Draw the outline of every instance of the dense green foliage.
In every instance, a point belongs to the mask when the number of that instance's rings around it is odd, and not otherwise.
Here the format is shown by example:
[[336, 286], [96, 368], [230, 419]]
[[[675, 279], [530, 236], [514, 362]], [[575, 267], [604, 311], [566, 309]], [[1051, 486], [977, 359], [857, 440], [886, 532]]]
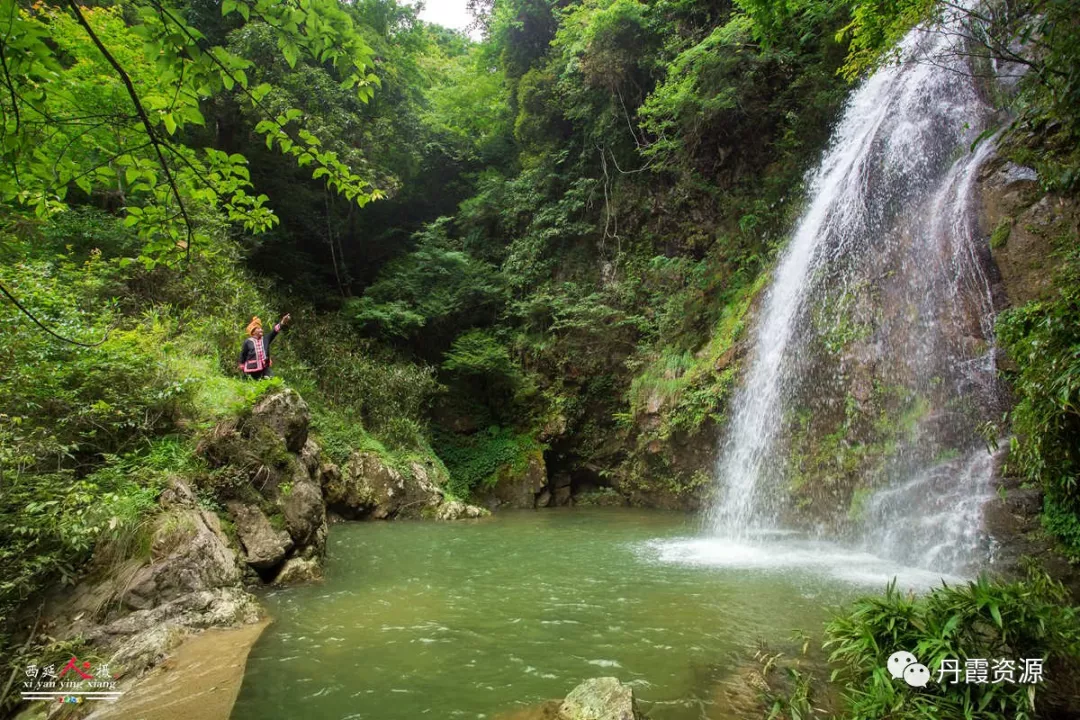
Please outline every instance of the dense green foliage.
[[1010, 463], [1022, 476], [1046, 490], [1044, 523], [1051, 532], [1063, 540], [1074, 556], [1080, 557], [1080, 323], [1080, 253], [1074, 236], [1060, 239], [1061, 261], [1055, 283], [1056, 291], [1052, 297], [1007, 312], [999, 320], [998, 333], [1019, 368], [1014, 377], [1018, 401], [1011, 414], [1014, 431]]
[[[961, 11], [974, 65], [1006, 60], [1028, 68], [1016, 94], [997, 99], [1035, 141], [1020, 160], [1036, 167], [1046, 189], [1074, 199], [1080, 177], [1080, 31], [1068, 0], [983, 3], [975, 12], [932, 0], [479, 0], [482, 42], [419, 21], [416, 7], [392, 0], [14, 2], [0, 2], [0, 283], [24, 308], [0, 301], [0, 621], [57, 581], [74, 581], [95, 549], [137, 548], [158, 494], [176, 474], [212, 485], [215, 479], [193, 452], [199, 435], [284, 381], [304, 394], [328, 458], [341, 463], [357, 448], [384, 454], [392, 464], [435, 453], [450, 471], [449, 493], [464, 499], [546, 460], [552, 472], [587, 468], [588, 479], [683, 502], [707, 483], [700, 466], [684, 458], [711, 446], [740, 367], [746, 319], [802, 201], [803, 179], [825, 143], [852, 81], [891, 57], [896, 43], [913, 24]], [[918, 702], [885, 686], [872, 670], [889, 643], [911, 643], [929, 656], [1025, 649], [1044, 640], [1051, 653], [1076, 650], [1052, 586], [1034, 580], [1031, 585], [954, 587], [914, 601], [894, 593], [863, 603], [830, 630], [856, 717], [922, 717]], [[1017, 365], [1012, 468], [1046, 489], [1046, 528], [1080, 549], [1080, 257], [1069, 235], [1059, 239], [1060, 267], [1053, 296], [1005, 315], [1000, 336]], [[235, 354], [248, 318], [287, 312], [295, 323], [274, 349], [280, 380], [247, 384], [235, 374]], [[812, 479], [856, 471], [874, 449], [850, 445], [840, 425], [831, 436], [796, 441]], [[988, 693], [936, 698], [971, 713], [1031, 712], [1023, 696]], [[861, 330], [843, 326], [841, 344]]]
[[[833, 37], [848, 19], [844, 6], [792, 13], [789, 26], [768, 25], [749, 4], [681, 2], [648, 3], [621, 0], [560, 4], [526, 1], [493, 3], [487, 16], [486, 63], [505, 75], [502, 100], [512, 111], [513, 123], [502, 127], [504, 159], [473, 179], [475, 193], [450, 214], [414, 234], [405, 255], [386, 263], [361, 298], [346, 305], [363, 331], [440, 364], [451, 391], [437, 420], [473, 428], [514, 425], [515, 432], [536, 433], [551, 421], [566, 428], [560, 456], [597, 463], [613, 478], [636, 482], [671, 461], [644, 451], [653, 440], [692, 435], [720, 418], [737, 366], [729, 361], [760, 271], [783, 238], [804, 173], [823, 143], [847, 87], [837, 75], [845, 50]], [[674, 468], [664, 474], [673, 491], [700, 482], [693, 473]], [[634, 420], [647, 407], [663, 416], [660, 426], [643, 431]], [[630, 457], [612, 454], [610, 436], [628, 437]], [[718, 378], [711, 370], [721, 359], [731, 367]]]
[[[1067, 606], [1068, 591], [1042, 575], [1034, 574], [1027, 582], [995, 583], [983, 578], [965, 585], [943, 586], [923, 596], [906, 595], [890, 585], [884, 595], [862, 598], [836, 615], [827, 627], [825, 647], [834, 668], [832, 677], [843, 686], [843, 718], [968, 718], [972, 720], [1021, 720], [1052, 712], [1072, 687], [1077, 659], [1080, 655], [1080, 629], [1076, 608]], [[900, 649], [911, 653], [931, 671], [931, 682], [925, 689], [915, 689], [891, 677], [886, 665], [890, 655]], [[988, 666], [995, 659], [1015, 660], [1014, 682], [964, 682], [967, 659], [986, 659], [988, 681], [994, 677]], [[1042, 677], [1038, 682], [1022, 682], [1023, 658], [1044, 661]], [[956, 660], [961, 673], [958, 682], [952, 684], [953, 674], [940, 675], [943, 660]]]
[[[266, 205], [267, 196], [253, 190], [245, 157], [209, 146], [197, 151], [183, 140], [206, 121], [199, 104], [211, 95], [231, 90], [260, 119], [255, 128], [269, 147], [313, 167], [312, 178], [326, 177], [326, 185], [363, 205], [380, 195], [302, 124], [302, 110], [274, 103], [274, 87], [267, 83], [249, 84], [247, 73], [254, 61], [211, 42], [178, 9], [152, 0], [85, 9], [78, 4], [36, 4], [25, 9], [8, 0], [0, 8], [4, 37], [5, 85], [3, 161], [6, 168], [0, 198], [30, 208], [39, 219], [64, 210], [70, 198], [108, 194], [125, 209], [126, 224], [137, 229], [143, 241], [142, 259], [148, 264], [167, 259], [179, 249], [186, 253], [208, 238], [196, 215], [197, 208], [213, 208], [251, 231], [267, 230], [277, 221]], [[369, 99], [379, 78], [372, 73], [372, 51], [356, 31], [351, 18], [335, 0], [307, 0], [294, 9], [271, 0], [222, 3], [221, 13], [227, 20], [234, 15], [266, 29], [270, 40], [292, 68], [304, 57], [333, 68], [335, 86], [353, 90], [361, 101]]]
[[[255, 383], [236, 377], [235, 360], [246, 319], [283, 303], [240, 266], [234, 242], [221, 234], [209, 235], [206, 247], [214, 252], [214, 263], [194, 263], [185, 274], [129, 262], [133, 239], [116, 218], [99, 211], [85, 209], [61, 215], [64, 223], [4, 233], [0, 282], [17, 292], [23, 305], [51, 328], [84, 342], [105, 341], [94, 347], [77, 347], [45, 334], [9, 303], [0, 306], [0, 354], [4, 367], [0, 431], [0, 615], [6, 622], [25, 601], [38, 597], [42, 588], [76, 581], [89, 569], [144, 552], [159, 493], [179, 475], [211, 499], [218, 479], [195, 450], [201, 436], [219, 422], [246, 412], [261, 394], [282, 384], [280, 379]], [[342, 463], [354, 449], [375, 450], [391, 460], [429, 452], [421, 417], [438, 387], [431, 370], [399, 359], [387, 350], [366, 346], [340, 317], [317, 315], [295, 300], [290, 306], [297, 322], [274, 347], [286, 383], [302, 392], [313, 410], [315, 434], [331, 458]], [[8, 658], [8, 636], [0, 632], [0, 647]]]
[[500, 472], [520, 473], [526, 469], [530, 458], [543, 449], [529, 434], [515, 434], [511, 429], [493, 426], [466, 437], [458, 437], [448, 433], [440, 433], [435, 436], [434, 448], [446, 465], [451, 477], [447, 487], [453, 496], [467, 498], [474, 492], [492, 488], [501, 479]]

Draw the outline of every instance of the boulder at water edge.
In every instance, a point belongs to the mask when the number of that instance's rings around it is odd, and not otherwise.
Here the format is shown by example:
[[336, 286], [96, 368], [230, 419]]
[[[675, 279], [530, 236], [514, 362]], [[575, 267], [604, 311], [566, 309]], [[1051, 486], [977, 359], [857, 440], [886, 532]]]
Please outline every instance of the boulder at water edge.
[[281, 586], [299, 584], [318, 580], [322, 578], [321, 565], [316, 558], [308, 559], [295, 557], [286, 561], [274, 579], [272, 584]]
[[471, 505], [455, 500], [447, 500], [440, 505], [435, 512], [434, 517], [437, 520], [450, 521], [464, 519], [474, 519], [489, 516], [490, 512], [486, 509]]
[[637, 710], [632, 688], [612, 676], [587, 680], [575, 688], [564, 700], [559, 709], [560, 719], [565, 720], [646, 720]]
[[444, 501], [440, 485], [446, 480], [433, 468], [427, 468], [419, 462], [412, 462], [404, 472], [389, 465], [385, 459], [375, 452], [355, 451], [341, 470], [323, 474], [324, 491], [328, 507], [334, 512], [348, 519], [364, 519], [417, 518], [431, 514]]

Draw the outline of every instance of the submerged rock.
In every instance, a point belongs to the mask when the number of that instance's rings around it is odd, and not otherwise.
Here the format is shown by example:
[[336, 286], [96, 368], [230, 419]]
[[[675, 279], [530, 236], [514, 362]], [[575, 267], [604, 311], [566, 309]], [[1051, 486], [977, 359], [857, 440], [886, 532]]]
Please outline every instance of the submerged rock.
[[501, 713], [495, 716], [493, 720], [561, 720], [559, 709], [561, 702], [558, 700], [549, 701], [533, 706]]
[[495, 720], [647, 720], [646, 716], [637, 711], [632, 689], [613, 677], [591, 679], [579, 685], [562, 701], [554, 700], [501, 713], [495, 716]]
[[565, 699], [559, 709], [559, 715], [562, 720], [645, 720], [637, 710], [632, 688], [622, 683], [615, 677], [592, 678], [577, 686]]

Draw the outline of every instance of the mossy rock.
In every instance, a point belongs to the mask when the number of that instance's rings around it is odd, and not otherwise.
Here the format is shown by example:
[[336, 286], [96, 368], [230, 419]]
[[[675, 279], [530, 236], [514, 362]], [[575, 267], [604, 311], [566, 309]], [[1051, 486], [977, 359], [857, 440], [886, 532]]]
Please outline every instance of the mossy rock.
[[990, 239], [990, 247], [994, 250], [1004, 248], [1011, 234], [1014, 221], [1010, 216], [1001, 220], [992, 233]]

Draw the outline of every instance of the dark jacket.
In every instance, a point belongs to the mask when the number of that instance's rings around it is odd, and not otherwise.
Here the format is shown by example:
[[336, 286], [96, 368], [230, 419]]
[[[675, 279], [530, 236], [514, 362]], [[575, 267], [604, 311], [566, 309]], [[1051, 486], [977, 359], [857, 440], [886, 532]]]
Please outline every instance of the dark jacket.
[[240, 355], [239, 362], [240, 369], [247, 374], [260, 374], [268, 370], [272, 364], [270, 357], [270, 345], [282, 329], [280, 323], [274, 325], [271, 331], [260, 339], [263, 345], [265, 360], [265, 366], [259, 366], [255, 343], [259, 342], [253, 337], [249, 337], [244, 341]]

